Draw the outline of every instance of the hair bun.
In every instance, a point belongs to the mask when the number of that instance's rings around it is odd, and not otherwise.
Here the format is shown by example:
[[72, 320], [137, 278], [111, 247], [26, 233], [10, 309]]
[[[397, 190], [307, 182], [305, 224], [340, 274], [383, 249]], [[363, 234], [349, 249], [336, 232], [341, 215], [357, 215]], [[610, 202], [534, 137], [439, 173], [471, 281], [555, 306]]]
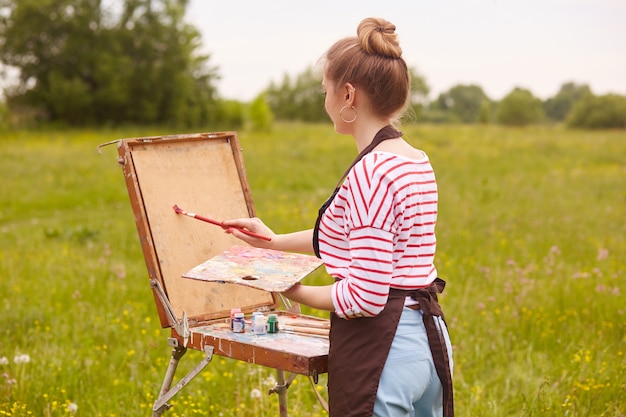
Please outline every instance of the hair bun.
[[401, 58], [402, 52], [397, 35], [395, 32], [396, 28], [393, 24], [386, 20], [381, 18], [367, 18], [362, 20], [357, 29], [357, 34], [362, 48], [366, 53], [379, 55], [392, 58]]

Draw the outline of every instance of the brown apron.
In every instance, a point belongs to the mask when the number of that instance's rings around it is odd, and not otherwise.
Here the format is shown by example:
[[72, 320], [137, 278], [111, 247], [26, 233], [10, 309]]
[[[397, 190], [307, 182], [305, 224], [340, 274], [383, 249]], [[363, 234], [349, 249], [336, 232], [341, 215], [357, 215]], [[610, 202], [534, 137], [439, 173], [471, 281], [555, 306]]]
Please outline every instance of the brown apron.
[[451, 376], [445, 340], [438, 333], [433, 316], [443, 316], [435, 293], [441, 293], [446, 282], [438, 278], [428, 288], [408, 291], [391, 289], [388, 301], [383, 311], [377, 317], [359, 318], [349, 320], [341, 319], [332, 312], [331, 317], [330, 344], [328, 370], [329, 417], [363, 417], [372, 415], [380, 378], [400, 319], [406, 296], [410, 296], [419, 301], [423, 313], [423, 318], [437, 373], [443, 387], [443, 395], [444, 417], [453, 417], [453, 397]]
[[[406, 297], [411, 296], [420, 302], [429, 343], [435, 364], [436, 370], [443, 387], [444, 417], [454, 417], [452, 382], [445, 340], [439, 336], [433, 316], [444, 316], [437, 301], [437, 293], [441, 293], [446, 282], [438, 278], [427, 288], [407, 291], [391, 289], [387, 303], [383, 311], [377, 317], [343, 320], [331, 312], [330, 348], [329, 352], [328, 373], [329, 417], [363, 417], [372, 415], [380, 378], [398, 325]], [[360, 152], [345, 173], [332, 194], [319, 210], [313, 234], [313, 245], [315, 254], [321, 258], [319, 250], [319, 226], [323, 214], [332, 202], [351, 168], [361, 159], [383, 141], [402, 136], [401, 132], [389, 125], [379, 131], [368, 146]]]

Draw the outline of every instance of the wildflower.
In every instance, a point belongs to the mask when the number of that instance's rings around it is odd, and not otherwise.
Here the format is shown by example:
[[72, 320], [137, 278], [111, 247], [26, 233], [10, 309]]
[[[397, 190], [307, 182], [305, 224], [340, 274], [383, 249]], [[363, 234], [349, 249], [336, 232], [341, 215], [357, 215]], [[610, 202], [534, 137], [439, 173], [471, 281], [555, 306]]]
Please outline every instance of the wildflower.
[[255, 388], [253, 389], [252, 389], [250, 393], [250, 397], [253, 399], [257, 399], [261, 397], [261, 392], [259, 389]]
[[0, 365], [8, 365], [9, 363], [8, 359], [5, 357], [0, 357]]
[[270, 374], [263, 382], [263, 384], [267, 386], [275, 386], [277, 382], [275, 378], [271, 375]]
[[607, 249], [602, 248], [598, 249], [597, 259], [598, 261], [607, 259], [609, 255], [609, 250]]
[[17, 364], [25, 363], [29, 363], [30, 361], [30, 356], [27, 354], [24, 354], [20, 355], [16, 355], [14, 358], [14, 362]]
[[72, 414], [76, 413], [78, 409], [78, 408], [77, 404], [70, 402], [67, 406], [67, 410]]
[[2, 375], [6, 380], [6, 384], [10, 386], [11, 385], [16, 384], [17, 382], [14, 378], [10, 378], [12, 377], [7, 373], [3, 373]]

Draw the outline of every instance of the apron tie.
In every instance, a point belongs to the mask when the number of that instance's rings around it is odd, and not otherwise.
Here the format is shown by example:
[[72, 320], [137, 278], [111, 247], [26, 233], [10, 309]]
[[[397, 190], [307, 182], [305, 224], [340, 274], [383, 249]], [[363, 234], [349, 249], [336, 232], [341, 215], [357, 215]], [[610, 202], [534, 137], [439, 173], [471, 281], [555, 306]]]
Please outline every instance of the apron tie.
[[408, 292], [413, 299], [418, 301], [423, 313], [423, 319], [436, 371], [442, 384], [443, 392], [443, 413], [444, 417], [454, 417], [453, 387], [447, 346], [441, 333], [442, 331], [436, 323], [434, 318], [439, 317], [445, 322], [444, 316], [438, 301], [437, 293], [442, 293], [446, 283], [447, 282], [437, 277], [429, 287]]

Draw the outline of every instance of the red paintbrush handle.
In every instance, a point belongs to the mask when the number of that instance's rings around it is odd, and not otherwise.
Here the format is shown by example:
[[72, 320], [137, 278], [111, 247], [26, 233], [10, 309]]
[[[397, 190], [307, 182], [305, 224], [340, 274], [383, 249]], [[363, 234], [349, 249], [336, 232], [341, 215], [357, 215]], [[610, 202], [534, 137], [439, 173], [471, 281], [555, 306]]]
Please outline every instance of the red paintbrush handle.
[[245, 234], [254, 237], [262, 239], [267, 241], [271, 241], [271, 238], [253, 232], [239, 227], [225, 225], [224, 223], [196, 214], [191, 217], [193, 217], [206, 222], [212, 224], [219, 226], [225, 229], [232, 228], [236, 229]]
[[190, 217], [193, 217], [206, 222], [212, 224], [225, 228], [229, 227], [225, 225], [221, 222], [196, 214], [192, 214], [194, 215]]

